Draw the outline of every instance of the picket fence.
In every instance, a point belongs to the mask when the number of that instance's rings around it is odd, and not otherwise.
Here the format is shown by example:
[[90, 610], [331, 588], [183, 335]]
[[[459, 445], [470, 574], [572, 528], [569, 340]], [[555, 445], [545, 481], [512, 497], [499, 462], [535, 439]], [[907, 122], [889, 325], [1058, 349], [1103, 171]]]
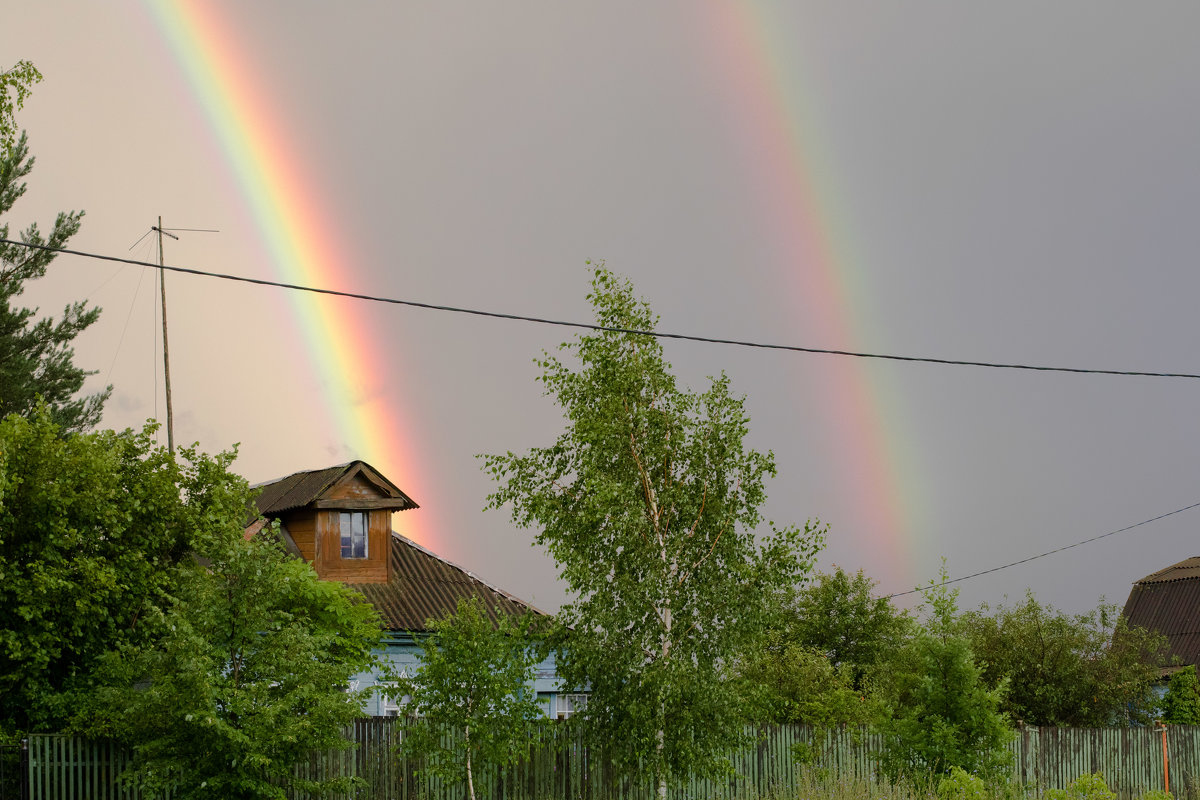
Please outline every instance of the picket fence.
[[[1133, 798], [1147, 790], [1164, 788], [1164, 747], [1168, 757], [1170, 786], [1175, 796], [1198, 800], [1193, 792], [1200, 774], [1200, 726], [1169, 726], [1165, 733], [1155, 728], [1023, 728], [1011, 745], [1014, 757], [1014, 778], [1040, 792], [1064, 786], [1079, 775], [1099, 772], [1122, 798]], [[865, 730], [839, 730], [816, 737], [807, 726], [767, 726], [753, 729], [754, 743], [731, 755], [732, 775], [720, 780], [696, 779], [671, 789], [670, 797], [727, 800], [760, 797], [798, 785], [805, 768], [795, 757], [795, 747], [802, 744], [817, 756], [812, 765], [834, 776], [873, 781], [882, 738]], [[482, 771], [476, 778], [477, 796], [501, 800], [650, 800], [655, 795], [650, 781], [619, 780], [601, 754], [586, 746], [575, 727], [547, 722], [521, 762], [508, 768]], [[361, 780], [358, 791], [334, 797], [358, 800], [457, 800], [466, 796], [463, 783], [445, 783], [425, 775], [420, 762], [397, 757], [396, 749], [406, 724], [401, 720], [377, 718], [357, 721], [350, 735], [356, 746], [349, 750], [315, 754], [295, 768], [296, 778], [319, 779], [354, 776]], [[130, 760], [127, 751], [112, 742], [91, 742], [68, 736], [34, 735], [28, 741], [27, 800], [152, 800], [118, 779]], [[286, 788], [289, 798], [307, 798], [306, 794]]]

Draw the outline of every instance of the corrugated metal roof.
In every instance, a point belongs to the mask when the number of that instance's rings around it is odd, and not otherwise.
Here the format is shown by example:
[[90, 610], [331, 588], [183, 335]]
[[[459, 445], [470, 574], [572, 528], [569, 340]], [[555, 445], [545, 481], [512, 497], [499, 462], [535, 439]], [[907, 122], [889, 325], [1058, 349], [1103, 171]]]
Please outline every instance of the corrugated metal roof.
[[333, 484], [343, 476], [360, 465], [386, 484], [393, 495], [406, 501], [405, 509], [418, 508], [417, 504], [402, 491], [365, 462], [357, 460], [351, 462], [321, 469], [298, 472], [279, 479], [250, 487], [261, 490], [255, 501], [258, 513], [264, 515], [274, 515], [306, 506], [315, 501]]
[[388, 583], [348, 584], [363, 595], [379, 612], [388, 630], [406, 632], [422, 632], [428, 630], [427, 620], [444, 618], [454, 612], [460, 599], [481, 598], [491, 620], [496, 621], [498, 615], [517, 615], [530, 611], [543, 613], [529, 604], [485, 582], [464, 569], [438, 556], [397, 533], [393, 532], [390, 552], [392, 576]]
[[1157, 631], [1168, 638], [1169, 656], [1177, 656], [1185, 664], [1200, 664], [1200, 558], [1191, 558], [1153, 574], [1135, 583], [1122, 613], [1129, 623]]
[[1147, 576], [1136, 582], [1138, 584], [1160, 583], [1195, 578], [1200, 578], [1200, 557], [1191, 557]]

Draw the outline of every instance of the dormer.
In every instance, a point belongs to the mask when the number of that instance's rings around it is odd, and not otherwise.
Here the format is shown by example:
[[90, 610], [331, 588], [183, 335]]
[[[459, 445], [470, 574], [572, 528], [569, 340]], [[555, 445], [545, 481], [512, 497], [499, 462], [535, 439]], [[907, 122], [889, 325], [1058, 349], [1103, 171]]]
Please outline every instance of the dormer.
[[256, 501], [258, 511], [262, 516], [280, 523], [285, 544], [312, 565], [320, 578], [353, 584], [386, 583], [390, 579], [391, 562], [389, 555], [393, 513], [419, 507], [414, 501], [366, 462], [355, 461], [334, 467], [298, 473], [258, 486], [261, 492]]

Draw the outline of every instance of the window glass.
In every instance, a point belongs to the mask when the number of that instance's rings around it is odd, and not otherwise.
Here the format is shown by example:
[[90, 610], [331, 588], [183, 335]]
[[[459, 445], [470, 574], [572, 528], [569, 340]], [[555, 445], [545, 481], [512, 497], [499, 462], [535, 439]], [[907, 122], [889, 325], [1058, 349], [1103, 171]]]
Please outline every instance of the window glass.
[[341, 558], [346, 559], [352, 558], [357, 559], [367, 558], [368, 513], [363, 511], [356, 512], [340, 512], [339, 517]]
[[587, 704], [587, 693], [573, 693], [571, 694], [559, 694], [557, 700], [557, 719], [566, 719], [583, 710]]

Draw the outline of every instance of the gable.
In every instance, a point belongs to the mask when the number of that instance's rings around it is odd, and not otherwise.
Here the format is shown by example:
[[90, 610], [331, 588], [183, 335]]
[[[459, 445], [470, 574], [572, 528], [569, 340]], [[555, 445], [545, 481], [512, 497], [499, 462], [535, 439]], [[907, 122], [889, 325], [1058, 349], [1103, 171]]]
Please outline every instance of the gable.
[[414, 509], [420, 507], [398, 487], [364, 461], [355, 461], [318, 470], [303, 471], [255, 486], [259, 493], [255, 500], [256, 515], [275, 516], [301, 508], [343, 508], [350, 509], [381, 508], [399, 511]]

